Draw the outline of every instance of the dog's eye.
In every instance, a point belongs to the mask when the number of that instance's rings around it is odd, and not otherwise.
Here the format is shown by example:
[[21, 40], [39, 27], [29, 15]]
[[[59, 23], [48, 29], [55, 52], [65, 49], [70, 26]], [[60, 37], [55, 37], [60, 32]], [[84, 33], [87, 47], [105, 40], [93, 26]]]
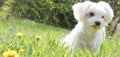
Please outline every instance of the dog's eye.
[[101, 17], [104, 18], [104, 16]]
[[89, 15], [92, 17], [93, 15], [94, 17], [94, 13], [92, 11]]

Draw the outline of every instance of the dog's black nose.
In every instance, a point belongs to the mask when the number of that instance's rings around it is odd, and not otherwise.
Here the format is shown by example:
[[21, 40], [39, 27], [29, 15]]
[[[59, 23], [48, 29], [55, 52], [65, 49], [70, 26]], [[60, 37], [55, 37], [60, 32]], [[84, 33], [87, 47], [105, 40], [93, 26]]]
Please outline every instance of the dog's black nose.
[[95, 21], [95, 25], [101, 26], [99, 25], [102, 24], [98, 21]]

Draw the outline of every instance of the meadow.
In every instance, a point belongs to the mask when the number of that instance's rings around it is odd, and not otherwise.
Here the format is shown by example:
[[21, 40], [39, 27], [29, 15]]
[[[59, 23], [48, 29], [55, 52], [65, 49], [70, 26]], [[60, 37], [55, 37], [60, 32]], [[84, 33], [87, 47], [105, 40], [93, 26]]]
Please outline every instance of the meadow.
[[[14, 19], [14, 18], [10, 20], [6, 20], [0, 19], [0, 57], [6, 56], [4, 55], [8, 56], [5, 54], [4, 53], [12, 50], [16, 52], [19, 56], [20, 57], [68, 57], [69, 54], [66, 54], [66, 50], [69, 48], [64, 48], [64, 46], [63, 45], [59, 45], [60, 38], [61, 40], [66, 34], [70, 32], [70, 30], [62, 28], [56, 27], [51, 26], [39, 23], [37, 23], [33, 21], [18, 19]], [[107, 36], [107, 38], [106, 39], [101, 47], [101, 49], [99, 53], [94, 53], [94, 54], [92, 53], [88, 50], [83, 51], [79, 49], [78, 50], [77, 52], [72, 55], [72, 57], [120, 57], [120, 40], [116, 35], [112, 37]], [[10, 57], [9, 55], [8, 57]]]

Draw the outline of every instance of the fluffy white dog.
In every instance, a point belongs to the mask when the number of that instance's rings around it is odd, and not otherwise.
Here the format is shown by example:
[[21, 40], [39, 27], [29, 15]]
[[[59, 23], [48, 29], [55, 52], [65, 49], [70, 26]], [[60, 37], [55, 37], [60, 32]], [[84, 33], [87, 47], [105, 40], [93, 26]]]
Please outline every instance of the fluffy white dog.
[[77, 3], [72, 6], [74, 17], [78, 22], [74, 29], [64, 38], [62, 39], [61, 43], [65, 43], [63, 42], [67, 43], [64, 45], [69, 46], [73, 49], [71, 50], [75, 50], [77, 46], [78, 47], [79, 47], [84, 50], [85, 49], [87, 48], [88, 49], [91, 51], [99, 51], [100, 49], [100, 47], [102, 43], [106, 37], [105, 30], [105, 26], [109, 23], [110, 23], [112, 19], [114, 16], [113, 10], [112, 9], [108, 3], [101, 1], [97, 3], [92, 2], [88, 1], [86, 1], [82, 3], [81, 2]]

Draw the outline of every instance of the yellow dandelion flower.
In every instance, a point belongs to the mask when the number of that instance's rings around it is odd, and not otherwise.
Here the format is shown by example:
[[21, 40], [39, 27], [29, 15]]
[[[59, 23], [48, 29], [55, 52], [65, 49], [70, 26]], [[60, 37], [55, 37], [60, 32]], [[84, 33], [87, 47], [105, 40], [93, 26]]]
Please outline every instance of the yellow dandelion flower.
[[42, 39], [42, 37], [37, 35], [35, 35], [35, 38], [38, 40]]
[[4, 57], [19, 57], [19, 56], [16, 51], [11, 50], [9, 51], [6, 52], [6, 50], [3, 54]]
[[95, 25], [93, 27], [95, 30], [99, 30], [100, 28], [100, 27]]
[[24, 36], [24, 34], [20, 32], [15, 35], [19, 38], [20, 38]]

